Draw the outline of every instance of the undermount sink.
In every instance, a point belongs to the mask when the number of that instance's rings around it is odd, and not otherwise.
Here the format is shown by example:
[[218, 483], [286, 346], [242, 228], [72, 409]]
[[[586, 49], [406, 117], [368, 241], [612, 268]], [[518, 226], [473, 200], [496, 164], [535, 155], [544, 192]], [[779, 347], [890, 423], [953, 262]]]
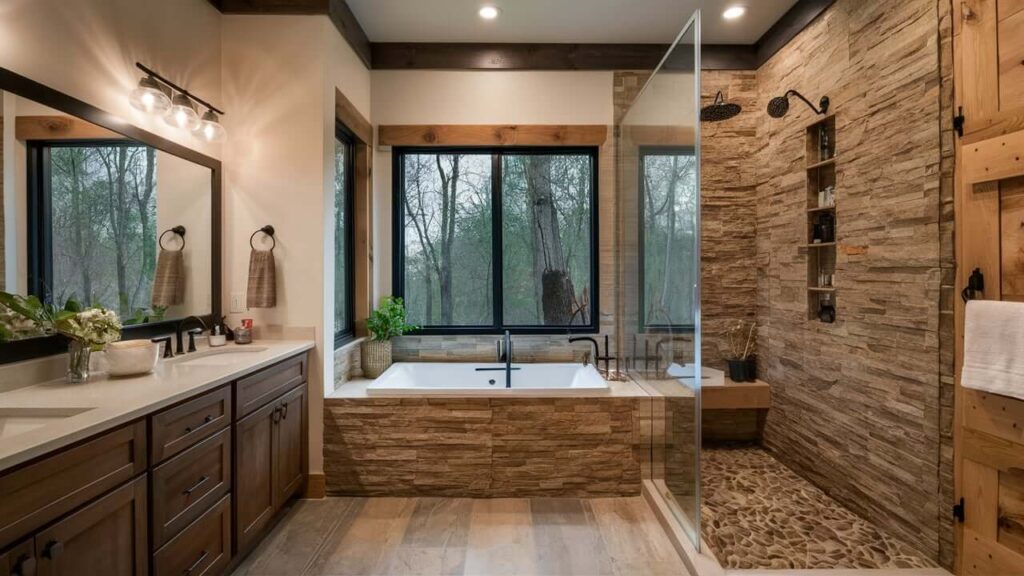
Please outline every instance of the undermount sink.
[[85, 407], [69, 407], [47, 408], [25, 407], [23, 408], [0, 408], [0, 438], [7, 438], [37, 429], [47, 425], [94, 409]]
[[257, 354], [266, 351], [267, 347], [259, 347], [239, 346], [235, 346], [216, 349], [210, 349], [197, 352], [172, 360], [175, 364], [193, 366], [221, 366], [233, 364], [247, 356]]

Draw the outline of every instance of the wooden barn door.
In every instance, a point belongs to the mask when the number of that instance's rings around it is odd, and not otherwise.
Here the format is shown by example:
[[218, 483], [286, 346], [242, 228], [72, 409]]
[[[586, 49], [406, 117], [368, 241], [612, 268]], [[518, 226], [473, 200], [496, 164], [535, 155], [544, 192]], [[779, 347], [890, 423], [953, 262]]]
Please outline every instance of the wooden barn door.
[[[959, 376], [963, 349], [964, 303], [958, 291], [967, 287], [971, 272], [978, 268], [984, 277], [984, 288], [979, 298], [1024, 301], [1024, 0], [953, 0], [955, 105], [961, 108], [963, 133], [956, 144], [956, 255], [957, 259], [956, 372]], [[962, 504], [957, 534], [957, 573], [983, 576], [1024, 575], [1024, 401], [962, 388], [956, 381], [955, 463], [956, 493]]]

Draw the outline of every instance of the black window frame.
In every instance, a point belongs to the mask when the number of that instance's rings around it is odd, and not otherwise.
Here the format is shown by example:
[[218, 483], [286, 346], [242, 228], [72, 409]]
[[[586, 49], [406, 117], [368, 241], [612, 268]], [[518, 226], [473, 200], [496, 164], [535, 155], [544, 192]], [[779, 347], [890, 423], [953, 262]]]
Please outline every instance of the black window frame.
[[[149, 148], [158, 149], [141, 142], [125, 139], [97, 138], [93, 139], [31, 140], [26, 142], [27, 165], [27, 238], [26, 256], [27, 272], [27, 292], [45, 302], [52, 303], [53, 272], [52, 187], [52, 149], [59, 148], [102, 147]], [[161, 321], [125, 327], [130, 328], [161, 323]], [[91, 305], [85, 301], [82, 305]]]
[[[349, 323], [342, 330], [338, 330], [336, 326], [331, 326], [334, 330], [334, 345], [337, 349], [354, 340], [355, 336], [354, 265], [355, 265], [354, 242], [355, 238], [354, 227], [355, 163], [356, 137], [342, 122], [338, 121], [335, 128], [335, 136], [336, 144], [340, 142], [346, 149], [345, 195], [344, 227], [345, 241], [345, 275], [344, 281], [346, 317]], [[335, 290], [337, 290], [339, 279], [335, 277]], [[337, 233], [337, 223], [335, 223], [335, 233]]]
[[[640, 332], [655, 333], [691, 333], [695, 331], [696, 313], [696, 307], [694, 311], [694, 321], [687, 324], [663, 323], [647, 323], [645, 307], [646, 301], [645, 250], [646, 192], [645, 167], [645, 159], [649, 156], [684, 155], [696, 156], [696, 146], [656, 145], [638, 146], [638, 161], [637, 166], [639, 213], [637, 226], [638, 266], [638, 319]], [[696, 209], [700, 210], [700, 198], [698, 194]]]
[[[405, 216], [402, 196], [404, 188], [404, 162], [406, 156], [420, 154], [487, 154], [491, 155], [492, 171], [491, 191], [492, 197], [492, 321], [490, 325], [468, 326], [432, 326], [419, 328], [412, 334], [425, 335], [498, 335], [507, 330], [513, 334], [534, 335], [555, 334], [595, 334], [600, 332], [599, 293], [600, 280], [599, 189], [599, 146], [397, 146], [392, 148], [392, 283], [394, 296], [404, 298], [405, 288], [404, 260], [405, 250]], [[503, 156], [516, 154], [587, 155], [591, 160], [590, 253], [590, 322], [584, 325], [562, 326], [524, 325], [504, 325], [504, 277], [502, 212], [503, 208], [502, 189]]]

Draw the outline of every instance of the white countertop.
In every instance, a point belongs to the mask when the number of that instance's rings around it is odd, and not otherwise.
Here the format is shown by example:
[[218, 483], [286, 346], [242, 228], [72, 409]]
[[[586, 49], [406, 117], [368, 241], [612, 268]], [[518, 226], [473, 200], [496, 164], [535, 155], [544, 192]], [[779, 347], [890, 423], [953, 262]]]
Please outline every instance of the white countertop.
[[314, 347], [312, 340], [258, 340], [243, 346], [230, 343], [225, 347], [212, 349], [203, 347], [196, 353], [160, 361], [153, 373], [136, 377], [114, 378], [102, 373], [93, 375], [89, 382], [82, 384], [69, 384], [62, 379], [30, 385], [0, 393], [0, 413], [22, 409], [39, 409], [41, 413], [74, 414], [67, 417], [53, 418], [41, 426], [36, 423], [20, 431], [14, 426], [6, 433], [0, 428], [0, 471], [131, 421], [234, 380]]

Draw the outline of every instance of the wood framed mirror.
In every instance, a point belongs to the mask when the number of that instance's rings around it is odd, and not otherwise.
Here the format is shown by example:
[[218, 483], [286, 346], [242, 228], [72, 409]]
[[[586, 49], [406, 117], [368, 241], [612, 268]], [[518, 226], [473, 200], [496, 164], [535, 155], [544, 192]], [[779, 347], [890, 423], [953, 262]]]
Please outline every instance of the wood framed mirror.
[[[0, 67], [0, 167], [0, 291], [22, 296], [34, 295], [45, 302], [61, 306], [70, 298], [86, 306], [96, 305], [116, 311], [124, 324], [123, 339], [149, 338], [170, 333], [183, 318], [196, 315], [209, 325], [221, 317], [221, 250], [222, 174], [221, 161], [145, 130], [82, 101]], [[0, 341], [0, 364], [66, 352], [67, 341], [63, 336], [39, 333], [27, 326], [22, 331], [8, 331]], [[163, 274], [163, 258], [180, 261], [178, 275]]]

